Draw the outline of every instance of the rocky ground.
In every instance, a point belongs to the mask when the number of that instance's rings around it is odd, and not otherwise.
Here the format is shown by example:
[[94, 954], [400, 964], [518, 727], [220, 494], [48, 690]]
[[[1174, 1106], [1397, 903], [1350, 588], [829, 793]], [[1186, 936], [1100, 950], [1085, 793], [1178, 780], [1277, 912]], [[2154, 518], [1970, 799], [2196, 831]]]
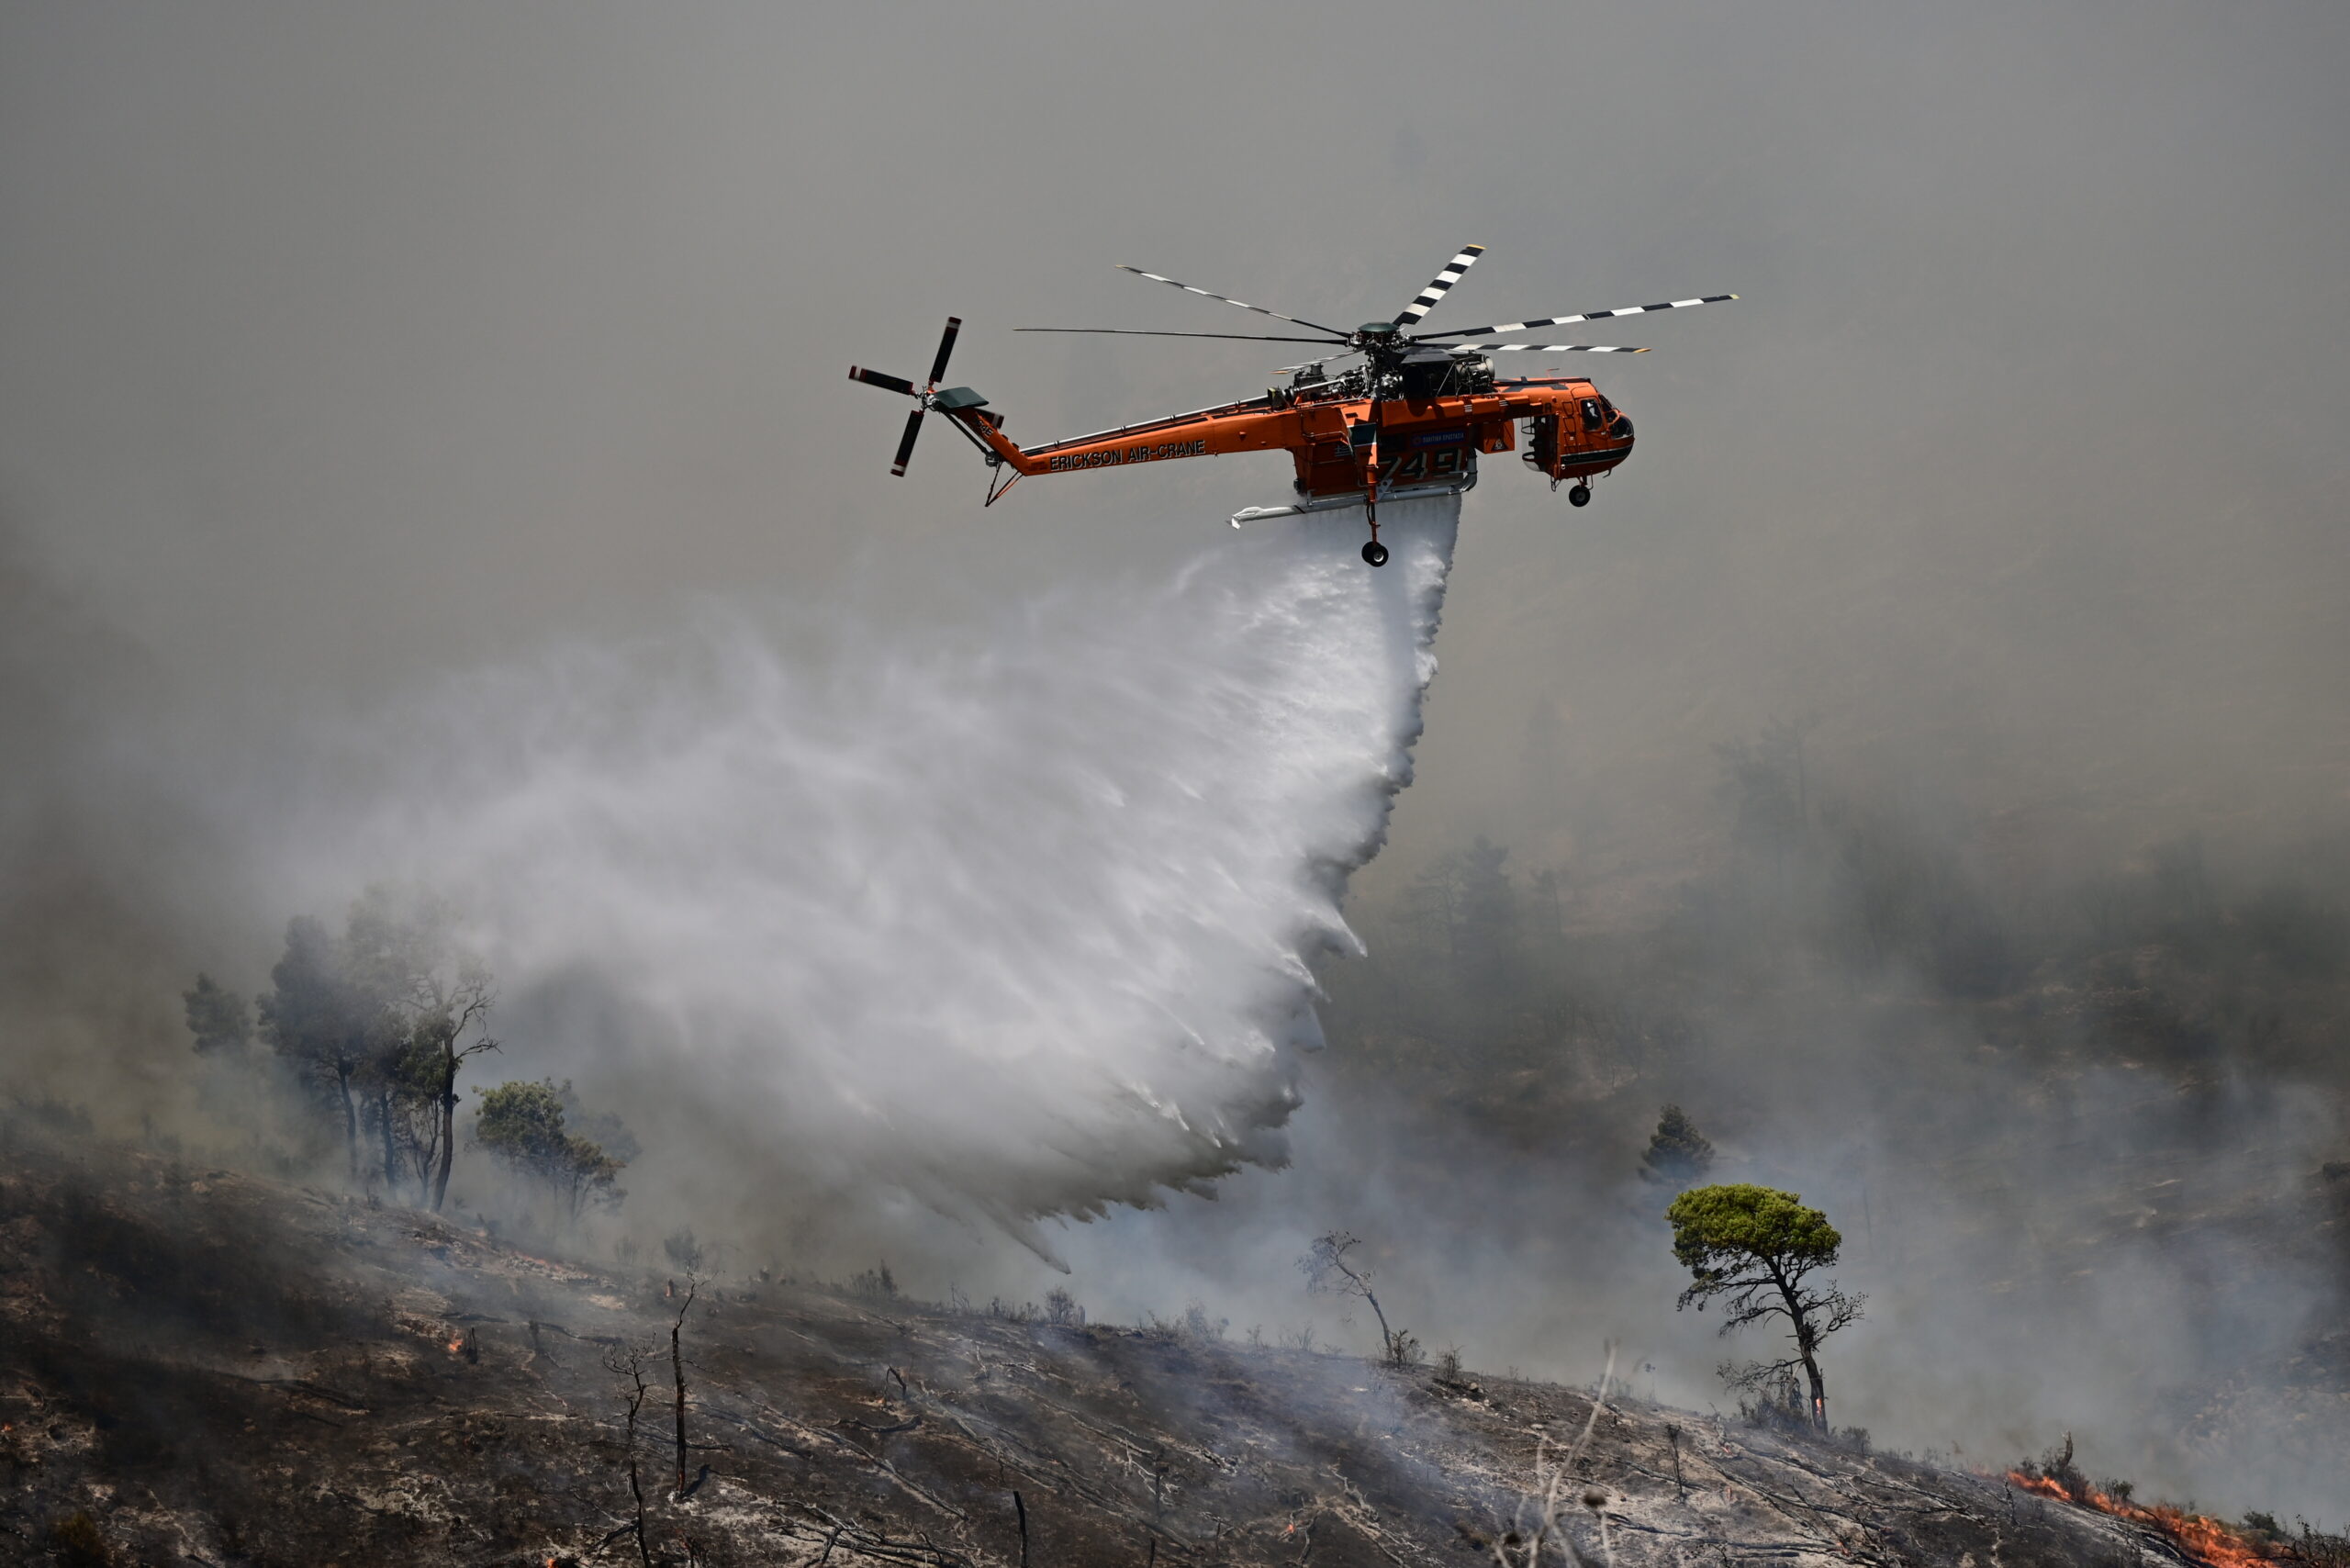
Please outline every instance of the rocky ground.
[[[129, 1151], [29, 1137], [17, 1128], [0, 1159], [0, 1559], [78, 1564], [953, 1564], [1523, 1562], [1542, 1537], [1543, 1561], [1686, 1565], [1742, 1563], [2070, 1564], [2191, 1561], [2161, 1529], [2035, 1495], [2004, 1477], [1964, 1474], [1576, 1389], [1375, 1367], [1347, 1357], [1098, 1326], [1055, 1326], [797, 1283], [706, 1280], [687, 1307], [681, 1282], [532, 1256], [432, 1216]], [[673, 1325], [687, 1380], [685, 1495], [677, 1493]], [[647, 1386], [631, 1444], [632, 1355]]]

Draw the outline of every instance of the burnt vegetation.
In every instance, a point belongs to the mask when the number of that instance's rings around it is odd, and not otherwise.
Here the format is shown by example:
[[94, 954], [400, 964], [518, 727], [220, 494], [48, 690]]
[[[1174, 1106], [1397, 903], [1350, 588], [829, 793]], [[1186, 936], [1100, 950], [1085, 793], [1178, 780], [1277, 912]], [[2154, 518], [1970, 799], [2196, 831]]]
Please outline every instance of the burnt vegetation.
[[376, 887], [352, 904], [340, 935], [310, 915], [289, 921], [283, 953], [252, 1003], [204, 973], [181, 995], [186, 1029], [216, 1110], [248, 1131], [250, 1162], [288, 1176], [332, 1177], [369, 1198], [442, 1212], [463, 1145], [479, 1158], [473, 1205], [537, 1235], [571, 1235], [591, 1213], [616, 1210], [627, 1197], [617, 1178], [641, 1150], [618, 1115], [587, 1109], [568, 1081], [512, 1081], [480, 1090], [467, 1117], [460, 1078], [473, 1060], [501, 1048], [488, 1030], [497, 992], [493, 976], [461, 943], [453, 912], [439, 902]]
[[0, 1394], [0, 1552], [49, 1562], [654, 1564], [1364, 1563], [1491, 1562], [1737, 1562], [1820, 1556], [1891, 1563], [1998, 1560], [2015, 1565], [2143, 1561], [2159, 1529], [2020, 1491], [2011, 1482], [1645, 1405], [1606, 1378], [1577, 1390], [1385, 1360], [1231, 1342], [1205, 1314], [1139, 1330], [1083, 1322], [1074, 1304], [999, 1313], [760, 1272], [678, 1282], [655, 1271], [515, 1251], [479, 1229], [323, 1190], [175, 1165], [163, 1154], [69, 1137], [15, 1114], [0, 1160], [0, 1286], [14, 1375]]

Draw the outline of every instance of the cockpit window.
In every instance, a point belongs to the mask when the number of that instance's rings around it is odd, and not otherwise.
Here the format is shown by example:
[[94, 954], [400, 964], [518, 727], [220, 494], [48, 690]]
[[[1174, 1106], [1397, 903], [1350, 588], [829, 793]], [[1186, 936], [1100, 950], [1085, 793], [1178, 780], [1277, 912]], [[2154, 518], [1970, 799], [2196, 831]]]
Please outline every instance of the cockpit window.
[[1582, 400], [1582, 408], [1584, 430], [1595, 431], [1601, 430], [1605, 423], [1597, 399], [1586, 398]]

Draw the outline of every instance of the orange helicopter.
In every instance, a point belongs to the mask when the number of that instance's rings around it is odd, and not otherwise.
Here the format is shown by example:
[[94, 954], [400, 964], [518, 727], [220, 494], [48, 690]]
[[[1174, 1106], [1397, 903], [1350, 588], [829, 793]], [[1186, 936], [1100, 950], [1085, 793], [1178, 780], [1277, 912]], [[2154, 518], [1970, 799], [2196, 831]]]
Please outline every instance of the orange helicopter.
[[[1292, 380], [1260, 397], [1023, 449], [1004, 438], [1003, 418], [969, 386], [940, 387], [962, 320], [949, 318], [926, 384], [853, 366], [851, 378], [914, 398], [890, 472], [903, 476], [926, 412], [941, 412], [980, 450], [991, 473], [985, 504], [991, 505], [1023, 477], [1192, 457], [1281, 449], [1292, 454], [1298, 500], [1291, 506], [1245, 509], [1232, 524], [1362, 505], [1371, 535], [1360, 554], [1375, 568], [1389, 558], [1379, 538], [1379, 502], [1464, 492], [1476, 483], [1478, 456], [1517, 450], [1517, 426], [1527, 427], [1523, 461], [1558, 484], [1572, 479], [1569, 502], [1580, 508], [1591, 500], [1590, 480], [1623, 464], [1634, 445], [1632, 423], [1585, 377], [1497, 378], [1490, 355], [1511, 353], [1633, 353], [1647, 350], [1608, 345], [1457, 342], [1733, 300], [1722, 295], [1443, 332], [1412, 331], [1484, 252], [1469, 244], [1394, 318], [1343, 331], [1120, 264], [1137, 275], [1310, 330], [1315, 336], [1023, 327], [1020, 331], [1186, 337], [1322, 344], [1327, 357], [1283, 368]], [[1358, 355], [1364, 363], [1331, 374], [1326, 358]]]

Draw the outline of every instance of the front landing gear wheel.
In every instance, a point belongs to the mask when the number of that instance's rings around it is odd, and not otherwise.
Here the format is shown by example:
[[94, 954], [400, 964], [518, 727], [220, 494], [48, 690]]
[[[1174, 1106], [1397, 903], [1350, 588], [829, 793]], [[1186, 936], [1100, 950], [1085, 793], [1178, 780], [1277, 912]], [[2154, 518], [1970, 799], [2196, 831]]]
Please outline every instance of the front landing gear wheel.
[[1568, 493], [1569, 503], [1577, 508], [1586, 506], [1592, 498], [1592, 492], [1587, 486], [1580, 483], [1571, 487]]
[[1374, 540], [1366, 543], [1361, 550], [1362, 560], [1374, 568], [1383, 566], [1389, 558], [1389, 552], [1384, 545]]

